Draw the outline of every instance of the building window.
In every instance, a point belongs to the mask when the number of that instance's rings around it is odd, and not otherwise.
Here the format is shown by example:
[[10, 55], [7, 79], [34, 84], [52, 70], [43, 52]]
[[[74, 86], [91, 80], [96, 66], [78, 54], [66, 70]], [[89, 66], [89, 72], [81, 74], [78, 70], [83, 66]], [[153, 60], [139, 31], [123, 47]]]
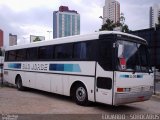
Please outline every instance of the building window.
[[75, 35], [75, 17], [76, 16], [72, 15], [72, 35]]
[[62, 14], [59, 14], [59, 37], [62, 37]]
[[77, 16], [77, 34], [80, 34], [80, 16]]

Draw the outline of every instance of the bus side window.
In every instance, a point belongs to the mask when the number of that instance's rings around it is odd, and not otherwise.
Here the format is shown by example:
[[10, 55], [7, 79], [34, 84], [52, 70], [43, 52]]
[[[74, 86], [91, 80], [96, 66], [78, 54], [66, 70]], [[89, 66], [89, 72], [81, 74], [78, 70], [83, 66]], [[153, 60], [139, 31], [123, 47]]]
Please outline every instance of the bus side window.
[[10, 51], [9, 50], [9, 54], [8, 57], [9, 61], [15, 61], [16, 57], [16, 51], [14, 50]]
[[67, 60], [68, 59], [69, 61], [72, 57], [72, 44], [61, 44], [63, 45], [59, 45], [55, 46], [55, 59], [59, 59], [63, 60], [63, 59]]
[[52, 51], [52, 46], [42, 46], [44, 47], [39, 47], [38, 50], [38, 59], [46, 60], [50, 60], [51, 59]]
[[9, 61], [8, 58], [9, 52], [7, 50], [5, 53], [5, 61]]
[[20, 50], [16, 50], [16, 60], [18, 61], [22, 61], [26, 59], [26, 49], [22, 49]]
[[74, 51], [73, 55], [75, 59], [81, 59], [79, 60], [84, 59], [88, 58], [87, 57], [87, 44], [85, 42], [81, 42], [79, 43], [75, 43], [74, 46], [74, 50], [72, 51]]
[[96, 61], [97, 57], [97, 41], [95, 40], [90, 41], [84, 42], [74, 43], [73, 58], [79, 60], [92, 60]]
[[99, 63], [101, 67], [105, 70], [112, 70], [113, 69], [112, 62], [112, 55], [113, 51], [112, 53], [113, 45], [112, 41], [106, 40], [102, 40], [99, 45]]
[[34, 48], [28, 48], [27, 51], [27, 60], [29, 61], [33, 60], [37, 60], [37, 48], [36, 47]]

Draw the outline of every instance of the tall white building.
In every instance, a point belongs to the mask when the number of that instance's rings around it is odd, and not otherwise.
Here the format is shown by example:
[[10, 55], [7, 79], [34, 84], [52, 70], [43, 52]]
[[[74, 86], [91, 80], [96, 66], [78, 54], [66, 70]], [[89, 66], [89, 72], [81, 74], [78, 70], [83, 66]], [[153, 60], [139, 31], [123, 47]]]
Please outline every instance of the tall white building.
[[150, 8], [150, 27], [155, 27], [155, 24], [158, 24], [158, 17], [160, 17], [160, 4], [155, 4], [151, 7]]
[[17, 45], [17, 35], [12, 35], [10, 32], [9, 37], [9, 46]]
[[59, 11], [54, 11], [53, 14], [53, 38], [56, 38], [69, 36], [76, 35], [80, 34], [80, 14], [76, 12], [78, 11], [72, 10], [68, 10], [70, 9], [66, 6], [60, 6], [59, 9]]
[[107, 19], [109, 19], [113, 21], [115, 23], [119, 21], [120, 21], [120, 3], [118, 1], [114, 0], [105, 0], [105, 6], [103, 8], [103, 25], [105, 23]]

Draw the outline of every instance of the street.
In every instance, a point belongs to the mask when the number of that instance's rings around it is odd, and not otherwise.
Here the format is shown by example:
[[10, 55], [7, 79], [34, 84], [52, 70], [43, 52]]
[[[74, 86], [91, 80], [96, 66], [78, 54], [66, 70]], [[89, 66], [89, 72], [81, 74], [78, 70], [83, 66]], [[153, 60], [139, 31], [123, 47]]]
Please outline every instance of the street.
[[158, 84], [157, 82], [155, 88], [157, 92], [160, 92], [160, 81]]
[[155, 113], [159, 113], [160, 107], [160, 97], [154, 96], [148, 101], [123, 105], [115, 107], [98, 103], [94, 103], [87, 107], [81, 106], [78, 105], [73, 102], [70, 97], [63, 96], [45, 92], [31, 89], [27, 91], [19, 91], [15, 88], [5, 87], [1, 88], [0, 89], [0, 114], [7, 113], [7, 114], [11, 113], [18, 114], [104, 114], [102, 113], [109, 114], [118, 114], [147, 113], [153, 114]]
[[[18, 91], [16, 88], [12, 87], [0, 87], [0, 114], [8, 114], [12, 113], [17, 114], [137, 114], [143, 113], [156, 114], [160, 114], [159, 109], [160, 111], [160, 94], [156, 95], [153, 95], [153, 96], [150, 100], [142, 102], [137, 103], [133, 103], [119, 106], [114, 106], [97, 103], [93, 103], [89, 106], [86, 107], [77, 105], [74, 101], [72, 101], [70, 97], [68, 97], [42, 91], [31, 89], [29, 89], [25, 91]], [[160, 93], [160, 83], [156, 83], [156, 93]]]

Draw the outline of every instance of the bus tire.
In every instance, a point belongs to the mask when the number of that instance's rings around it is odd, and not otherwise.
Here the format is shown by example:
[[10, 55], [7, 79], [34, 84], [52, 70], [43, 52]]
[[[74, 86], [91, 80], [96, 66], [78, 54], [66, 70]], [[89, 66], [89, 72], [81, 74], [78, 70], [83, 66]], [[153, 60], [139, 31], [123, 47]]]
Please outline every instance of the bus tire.
[[74, 90], [74, 96], [73, 96], [75, 101], [78, 105], [87, 106], [89, 102], [88, 100], [88, 96], [86, 88], [83, 84], [80, 84], [76, 85], [76, 86]]
[[23, 91], [24, 89], [22, 82], [22, 80], [20, 76], [17, 76], [16, 81], [16, 86], [19, 91]]

